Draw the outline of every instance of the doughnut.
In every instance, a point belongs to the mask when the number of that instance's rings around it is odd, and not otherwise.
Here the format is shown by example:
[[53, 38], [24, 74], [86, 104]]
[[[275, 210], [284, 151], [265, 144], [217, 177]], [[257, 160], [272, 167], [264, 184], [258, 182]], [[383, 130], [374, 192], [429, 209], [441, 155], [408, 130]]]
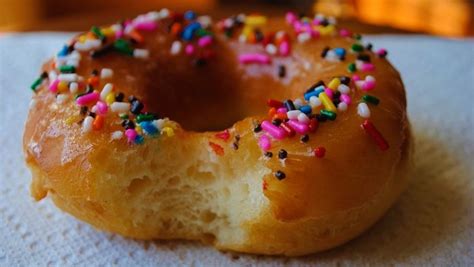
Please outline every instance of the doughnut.
[[364, 41], [361, 36], [336, 25], [335, 18], [322, 16], [298, 16], [291, 12], [280, 18], [270, 18], [259, 14], [239, 15], [214, 21], [209, 16], [199, 15], [192, 11], [181, 13], [163, 9], [103, 27], [94, 26], [87, 32], [79, 34], [66, 43], [53, 58], [46, 62], [31, 87], [33, 93], [23, 139], [25, 160], [32, 173], [31, 194], [37, 201], [49, 195], [57, 207], [98, 229], [137, 239], [174, 239], [197, 240], [224, 250], [259, 254], [297, 256], [329, 249], [353, 239], [374, 224], [392, 205], [407, 185], [411, 162], [412, 140], [407, 116], [405, 90], [399, 74], [387, 59], [387, 51]]

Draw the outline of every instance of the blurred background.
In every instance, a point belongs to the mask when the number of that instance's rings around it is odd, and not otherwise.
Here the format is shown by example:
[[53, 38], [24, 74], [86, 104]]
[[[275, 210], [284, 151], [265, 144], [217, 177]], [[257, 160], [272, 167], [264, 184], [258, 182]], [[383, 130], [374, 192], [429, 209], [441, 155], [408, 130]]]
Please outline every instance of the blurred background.
[[353, 30], [363, 33], [425, 33], [434, 35], [454, 37], [474, 36], [474, 0], [134, 0], [83, 0], [79, 1], [69, 0], [0, 0], [0, 32], [19, 31], [36, 31], [40, 30], [57, 31], [78, 31], [87, 29], [92, 25], [106, 24], [123, 18], [132, 17], [150, 10], [156, 10], [166, 7], [174, 10], [181, 11], [192, 9], [200, 13], [210, 14], [216, 17], [222, 17], [241, 12], [253, 12], [258, 11], [270, 16], [280, 16], [289, 10], [307, 13], [319, 12], [337, 17], [341, 25], [350, 24]]

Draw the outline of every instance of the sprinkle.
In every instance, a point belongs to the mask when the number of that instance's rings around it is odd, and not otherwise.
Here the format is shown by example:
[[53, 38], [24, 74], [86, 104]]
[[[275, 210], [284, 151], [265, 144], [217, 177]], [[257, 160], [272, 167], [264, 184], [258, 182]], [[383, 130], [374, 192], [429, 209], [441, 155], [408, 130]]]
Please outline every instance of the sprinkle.
[[365, 131], [376, 143], [383, 152], [389, 148], [389, 144], [388, 143], [382, 135], [376, 128], [373, 124], [372, 122], [367, 119], [362, 123], [361, 127], [365, 130]]
[[327, 110], [323, 110], [325, 109], [321, 110], [320, 109], [320, 114], [324, 117], [330, 120], [334, 121], [336, 118], [337, 114], [334, 112]]
[[208, 143], [211, 148], [214, 152], [216, 154], [219, 156], [223, 156], [224, 155], [224, 151], [223, 147], [215, 143], [211, 142]]
[[50, 83], [49, 88], [49, 89], [52, 93], [56, 93], [58, 90], [58, 86], [60, 81], [61, 80], [58, 79], [54, 80], [54, 81]]
[[275, 176], [278, 180], [282, 180], [286, 178], [286, 177], [285, 173], [279, 170], [276, 172], [275, 172], [274, 176], [275, 174]]
[[136, 100], [135, 100], [133, 101], [132, 101], [130, 110], [133, 114], [138, 115], [144, 107], [142, 103], [140, 101]]
[[287, 115], [288, 119], [293, 120], [297, 120], [299, 115], [302, 112], [299, 110], [291, 110], [287, 112]]
[[301, 106], [299, 109], [299, 110], [307, 115], [311, 114], [312, 110], [312, 107], [309, 105], [303, 105], [305, 106]]
[[130, 104], [125, 102], [113, 102], [110, 106], [112, 112], [120, 113], [124, 113], [128, 112], [130, 108]]
[[152, 31], [156, 29], [157, 27], [157, 23], [153, 21], [144, 21], [142, 22], [134, 23], [134, 27], [136, 30], [147, 31]]
[[364, 118], [369, 118], [371, 114], [369, 108], [365, 102], [361, 102], [363, 103], [359, 103], [357, 109], [358, 115]]
[[201, 28], [201, 25], [197, 22], [192, 22], [183, 29], [182, 35], [182, 39], [186, 41], [188, 41], [192, 40], [195, 31]]
[[258, 143], [260, 147], [263, 151], [267, 151], [271, 149], [271, 142], [268, 136], [264, 134], [259, 137]]
[[119, 52], [130, 56], [134, 55], [134, 52], [130, 44], [127, 40], [120, 38], [113, 43], [113, 45], [114, 49]]
[[265, 50], [268, 54], [273, 55], [275, 55], [277, 52], [277, 47], [273, 44], [269, 44], [265, 46]]
[[113, 70], [108, 68], [104, 68], [101, 70], [100, 77], [102, 79], [107, 79], [112, 77], [113, 75]]
[[286, 159], [288, 155], [287, 151], [283, 149], [281, 149], [278, 154], [279, 159]]
[[82, 124], [82, 131], [83, 133], [87, 133], [91, 131], [92, 130], [92, 126], [94, 119], [94, 118], [90, 116], [86, 116]]
[[308, 116], [304, 113], [300, 113], [298, 116], [298, 121], [302, 123], [306, 123], [305, 124], [309, 122], [309, 120]]
[[388, 53], [386, 49], [380, 49], [376, 51], [376, 53], [379, 57], [384, 58], [386, 57]]
[[260, 64], [270, 64], [271, 62], [271, 58], [268, 56], [264, 54], [256, 53], [246, 53], [248, 54], [243, 54], [239, 55], [238, 59], [241, 64], [249, 64], [253, 63]]
[[303, 143], [307, 143], [309, 140], [309, 135], [305, 134], [306, 135], [301, 136], [300, 141]]
[[156, 135], [158, 133], [158, 129], [157, 128], [153, 123], [152, 121], [144, 121], [140, 122], [140, 127], [144, 130], [146, 134], [151, 135]]
[[283, 106], [283, 103], [280, 101], [273, 99], [269, 99], [267, 100], [267, 104], [269, 107], [273, 107], [278, 108]]
[[101, 40], [105, 40], [106, 38], [106, 37], [103, 33], [100, 28], [96, 26], [92, 26], [91, 31], [91, 32], [95, 34], [97, 38], [99, 38]]
[[333, 78], [335, 79], [332, 79], [328, 85], [328, 89], [329, 88], [332, 90], [336, 90], [341, 83], [339, 79], [337, 78]]
[[338, 111], [344, 112], [345, 111], [346, 111], [348, 107], [347, 103], [343, 102], [340, 102], [337, 107]]
[[380, 101], [377, 97], [370, 95], [364, 95], [361, 100], [368, 103], [375, 104], [373, 105], [378, 105]]
[[293, 102], [294, 101], [292, 101], [288, 99], [289, 100], [284, 101], [283, 104], [288, 111], [295, 110], [296, 110], [296, 108]]
[[261, 125], [262, 129], [276, 139], [283, 139], [286, 135], [285, 131], [282, 129], [274, 125], [268, 121], [263, 121]]
[[348, 105], [350, 105], [352, 101], [350, 96], [346, 94], [341, 94], [340, 99], [340, 100]]
[[186, 55], [190, 55], [194, 54], [195, 50], [194, 45], [190, 44], [187, 44], [185, 48], [185, 51]]
[[322, 104], [318, 97], [316, 96], [312, 96], [309, 98], [309, 102], [312, 108], [318, 107]]
[[279, 47], [279, 52], [281, 56], [288, 56], [290, 53], [291, 48], [290, 47], [290, 43], [287, 41], [285, 41], [281, 43]]
[[161, 132], [163, 135], [163, 133], [166, 134], [167, 137], [171, 137], [174, 136], [174, 132], [173, 128], [166, 126], [165, 128], [164, 126]]
[[257, 15], [250, 15], [252, 16], [247, 16], [245, 19], [245, 23], [247, 26], [256, 27], [261, 26], [267, 23], [267, 18], [263, 16]]
[[280, 78], [284, 78], [286, 75], [286, 67], [283, 65], [279, 65], [278, 68], [278, 75]]
[[350, 90], [349, 86], [348, 86], [345, 84], [340, 84], [337, 88], [338, 91], [342, 94], [346, 94], [350, 92]]
[[293, 137], [295, 135], [295, 131], [290, 127], [288, 123], [284, 122], [283, 121], [280, 125], [281, 128], [286, 132], [286, 136], [291, 137]]
[[154, 114], [147, 113], [143, 113], [145, 114], [138, 114], [136, 117], [136, 122], [139, 123], [143, 122], [144, 121], [152, 121], [157, 118], [156, 117]]
[[298, 121], [293, 120], [289, 120], [287, 123], [293, 130], [299, 134], [306, 134], [309, 130], [309, 128], [307, 124], [302, 123]]
[[356, 70], [356, 65], [354, 63], [350, 63], [347, 68], [347, 70], [351, 73], [355, 72]]
[[262, 124], [258, 124], [256, 125], [255, 126], [253, 130], [255, 134], [256, 133], [257, 133], [261, 131], [262, 130], [261, 125]]
[[361, 44], [356, 43], [351, 46], [352, 51], [357, 52], [361, 52], [365, 49], [364, 48]]
[[72, 82], [76, 82], [78, 79], [78, 75], [73, 73], [63, 73], [58, 75], [58, 79], [59, 81]]
[[125, 135], [127, 138], [129, 143], [130, 143], [134, 142], [138, 134], [137, 133], [135, 129], [128, 129], [125, 131]]
[[264, 156], [268, 158], [272, 158], [273, 157], [273, 153], [269, 151], [266, 151], [264, 154]]
[[182, 49], [182, 43], [179, 41], [174, 41], [171, 46], [170, 52], [172, 55], [176, 55], [180, 53]]
[[326, 110], [333, 112], [335, 112], [337, 110], [336, 108], [329, 97], [325, 92], [323, 92], [319, 94], [319, 99], [324, 106]]
[[83, 106], [95, 103], [96, 102], [100, 99], [100, 97], [99, 93], [98, 93], [94, 91], [94, 92], [83, 95], [77, 98], [76, 101], [77, 105], [82, 106]]
[[94, 130], [98, 130], [102, 129], [102, 128], [104, 124], [104, 117], [100, 115], [96, 115], [93, 122], [92, 126]]
[[212, 44], [213, 40], [212, 36], [208, 35], [208, 36], [201, 37], [198, 41], [198, 46], [200, 47], [204, 47], [208, 46]]
[[317, 147], [314, 151], [314, 155], [318, 158], [323, 158], [325, 156], [326, 150], [324, 147]]
[[101, 115], [103, 115], [107, 113], [108, 109], [108, 107], [106, 103], [102, 101], [98, 101], [96, 104], [97, 109], [97, 113]]
[[228, 130], [227, 129], [225, 130], [215, 134], [215, 137], [221, 139], [225, 141], [228, 141], [230, 137], [230, 134]]
[[133, 56], [136, 58], [140, 58], [145, 59], [149, 57], [149, 50], [145, 49], [134, 49], [133, 52]]
[[304, 33], [301, 33], [297, 35], [297, 39], [299, 43], [304, 43], [310, 40], [311, 38], [311, 34], [306, 32], [302, 32]]
[[62, 73], [72, 73], [76, 72], [76, 68], [73, 66], [68, 65], [64, 65], [59, 67], [59, 71]]
[[123, 132], [121, 131], [116, 131], [112, 133], [111, 138], [113, 140], [117, 140], [122, 138], [123, 136]]

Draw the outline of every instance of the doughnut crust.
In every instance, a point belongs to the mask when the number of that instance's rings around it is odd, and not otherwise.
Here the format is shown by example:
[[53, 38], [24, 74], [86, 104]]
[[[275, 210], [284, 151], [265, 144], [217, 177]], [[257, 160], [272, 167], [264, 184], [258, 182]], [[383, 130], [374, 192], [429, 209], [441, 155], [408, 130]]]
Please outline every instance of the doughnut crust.
[[[105, 122], [101, 130], [84, 133], [82, 125], [84, 118], [72, 96], [58, 104], [57, 95], [48, 91], [48, 83], [43, 83], [35, 92], [25, 128], [23, 143], [26, 161], [32, 172], [31, 194], [37, 201], [49, 195], [59, 208], [100, 229], [139, 239], [179, 239], [198, 240], [212, 244], [219, 249], [261, 254], [303, 255], [335, 247], [357, 236], [377, 221], [395, 201], [408, 183], [412, 140], [407, 116], [404, 86], [398, 73], [387, 60], [369, 52], [374, 69], [368, 73], [356, 71], [362, 77], [370, 75], [376, 78], [376, 89], [369, 93], [381, 100], [377, 106], [370, 106], [370, 120], [389, 144], [389, 149], [382, 151], [360, 126], [365, 119], [358, 116], [358, 103], [351, 103], [344, 112], [338, 112], [336, 121], [320, 122], [316, 132], [308, 134], [309, 140], [301, 143], [300, 135], [271, 142], [272, 157], [265, 156], [259, 145], [260, 132], [254, 132], [255, 125], [268, 119], [266, 99], [294, 99], [302, 96], [309, 87], [319, 80], [329, 83], [333, 78], [348, 75], [346, 63], [356, 61], [357, 53], [348, 53], [343, 63], [321, 59], [321, 51], [326, 47], [351, 47], [354, 39], [340, 36], [324, 36], [305, 42], [291, 41], [291, 56], [273, 58], [270, 64], [241, 64], [238, 60], [239, 54], [261, 52], [261, 45], [243, 43], [215, 30], [212, 59], [199, 67], [184, 53], [173, 55], [169, 52], [174, 39], [168, 31], [169, 17], [158, 22], [158, 30], [142, 32], [145, 41], [136, 45], [150, 52], [149, 58], [139, 59], [111, 53], [99, 58], [91, 58], [87, 52], [81, 52], [81, 62], [74, 72], [87, 78], [95, 69], [111, 68], [115, 74], [100, 83], [99, 90], [107, 83], [114, 84], [114, 90], [143, 99], [147, 110], [172, 119], [166, 122], [174, 129], [173, 134], [147, 138], [143, 144], [131, 144], [124, 138], [116, 140], [111, 138], [111, 133], [123, 130], [120, 119], [111, 111], [104, 115]], [[283, 19], [269, 19], [261, 31], [293, 30]], [[315, 157], [312, 150], [322, 145], [327, 152], [323, 158]], [[348, 94], [357, 102], [366, 92], [354, 89]], [[43, 71], [49, 72], [55, 69], [54, 59], [43, 65]], [[286, 66], [285, 77], [280, 77], [277, 66]], [[284, 179], [276, 179], [275, 172], [282, 170], [285, 175]], [[287, 158], [279, 159], [278, 153], [283, 148], [287, 153]]]

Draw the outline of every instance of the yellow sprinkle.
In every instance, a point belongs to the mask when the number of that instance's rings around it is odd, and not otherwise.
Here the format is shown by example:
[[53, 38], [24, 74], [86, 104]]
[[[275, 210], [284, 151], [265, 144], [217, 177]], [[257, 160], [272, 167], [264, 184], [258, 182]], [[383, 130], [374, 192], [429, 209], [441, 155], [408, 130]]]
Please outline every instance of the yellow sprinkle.
[[318, 26], [318, 31], [319, 31], [321, 35], [330, 35], [334, 33], [335, 29], [334, 25], [329, 25], [327, 26]]
[[174, 135], [174, 130], [172, 128], [168, 127], [164, 127], [162, 130], [162, 134], [164, 133], [169, 137], [175, 136]]
[[251, 34], [253, 33], [253, 29], [251, 27], [247, 26], [245, 26], [242, 31], [242, 34], [247, 37]]
[[66, 81], [63, 81], [59, 82], [58, 86], [58, 90], [59, 92], [63, 92], [67, 90], [68, 88], [68, 83]]
[[135, 129], [138, 134], [142, 134], [143, 132], [141, 127], [138, 123], [135, 127]]
[[324, 105], [325, 109], [333, 112], [337, 112], [337, 110], [336, 108], [328, 96], [325, 92], [323, 92], [319, 94], [319, 98], [323, 105]]
[[115, 97], [113, 93], [112, 92], [108, 94], [107, 95], [105, 100], [108, 105], [110, 105], [115, 101]]
[[331, 90], [335, 91], [341, 83], [339, 78], [335, 78], [333, 79], [332, 79], [328, 85], [328, 88], [333, 89]]
[[84, 43], [87, 39], [87, 36], [86, 35], [83, 35], [79, 36], [79, 41], [80, 43]]
[[109, 27], [105, 28], [104, 28], [101, 30], [104, 35], [108, 37], [112, 37], [115, 34], [113, 30]]
[[245, 20], [245, 24], [249, 26], [255, 27], [265, 25], [267, 21], [267, 18], [264, 16], [247, 16]]

